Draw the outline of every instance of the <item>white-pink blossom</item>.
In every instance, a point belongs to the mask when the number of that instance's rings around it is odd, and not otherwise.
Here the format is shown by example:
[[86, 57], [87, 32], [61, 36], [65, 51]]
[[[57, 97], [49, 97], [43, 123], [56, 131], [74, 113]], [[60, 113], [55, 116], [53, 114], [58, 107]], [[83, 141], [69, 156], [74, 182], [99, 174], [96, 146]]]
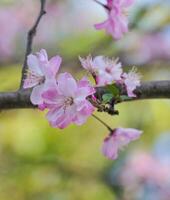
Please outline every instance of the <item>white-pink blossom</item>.
[[108, 13], [108, 19], [102, 23], [97, 24], [96, 23], [95, 28], [99, 30], [101, 29], [105, 29], [108, 34], [112, 35], [113, 38], [118, 39], [122, 38], [122, 37], [124, 33], [128, 32], [128, 23], [127, 12], [127, 8], [131, 6], [134, 2], [134, 0], [107, 0], [107, 5], [105, 6]]
[[71, 123], [75, 123], [77, 125], [81, 125], [86, 122], [87, 118], [91, 115], [94, 110], [93, 106], [86, 98], [91, 95], [95, 92], [94, 88], [91, 86], [86, 78], [84, 78], [77, 82], [75, 80], [69, 73], [63, 73], [58, 76], [56, 87], [48, 89], [45, 93], [44, 91], [43, 95], [44, 102], [49, 110], [47, 114], [47, 118], [51, 125], [51, 126], [60, 128], [62, 129], [66, 127]]
[[121, 80], [121, 76], [123, 72], [121, 63], [117, 61], [119, 60], [117, 59], [110, 59], [106, 57], [102, 56], [96, 56], [93, 60], [91, 56], [89, 56], [85, 59], [80, 59], [82, 66], [92, 74], [95, 79], [96, 83], [98, 86], [102, 86], [116, 82]]
[[124, 73], [123, 76], [124, 81], [123, 79], [127, 92], [128, 96], [131, 97], [136, 97], [136, 94], [134, 94], [134, 90], [135, 90], [137, 86], [140, 86], [140, 78], [141, 78], [140, 74], [138, 74], [136, 69], [135, 68], [131, 68], [133, 69], [128, 73]]
[[48, 56], [46, 51], [43, 48], [41, 51], [36, 53], [36, 55], [30, 54], [27, 59], [28, 70], [26, 79], [24, 81], [24, 88], [33, 88], [31, 95], [31, 102], [35, 105], [43, 105], [42, 92], [56, 82], [56, 75], [60, 67], [62, 61], [61, 57], [57, 55], [58, 56], [53, 57], [49, 60], [48, 61]]
[[104, 139], [104, 142], [102, 150], [103, 154], [108, 158], [113, 160], [117, 159], [119, 150], [120, 150], [125, 146], [132, 141], [133, 141], [139, 138], [142, 133], [142, 131], [136, 129], [128, 128], [116, 128], [111, 132], [109, 136]]

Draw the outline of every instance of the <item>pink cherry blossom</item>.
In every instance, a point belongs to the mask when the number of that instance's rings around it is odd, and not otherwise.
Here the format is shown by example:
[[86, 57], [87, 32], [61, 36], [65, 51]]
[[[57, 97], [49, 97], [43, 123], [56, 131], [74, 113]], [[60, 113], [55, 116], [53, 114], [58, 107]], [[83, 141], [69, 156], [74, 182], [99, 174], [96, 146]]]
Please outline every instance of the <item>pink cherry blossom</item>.
[[89, 56], [85, 59], [80, 59], [82, 66], [92, 74], [95, 79], [96, 83], [98, 86], [102, 86], [116, 82], [121, 80], [122, 70], [122, 66], [120, 62], [118, 62], [118, 59], [110, 59], [103, 56], [98, 56], [93, 59], [91, 58], [93, 57]]
[[109, 136], [105, 138], [102, 150], [104, 155], [108, 158], [113, 160], [117, 159], [118, 155], [118, 151], [122, 149], [125, 146], [132, 141], [133, 141], [139, 138], [142, 133], [142, 131], [136, 129], [128, 128], [116, 128], [118, 129], [114, 129]]
[[128, 23], [127, 12], [127, 8], [131, 6], [134, 2], [134, 0], [107, 0], [107, 4], [106, 6], [108, 14], [108, 19], [102, 23], [96, 24], [95, 27], [97, 30], [104, 29], [105, 29], [108, 34], [112, 35], [113, 38], [118, 39], [122, 38], [123, 34], [127, 32], [128, 32]]
[[94, 63], [93, 59], [91, 55], [88, 55], [86, 59], [79, 57], [79, 59], [83, 68], [85, 69], [95, 77], [96, 76], [98, 72], [96, 71], [98, 71], [97, 68], [94, 64]]
[[126, 87], [127, 93], [129, 97], [136, 97], [136, 94], [134, 94], [134, 90], [135, 90], [137, 86], [140, 86], [140, 78], [141, 78], [140, 74], [139, 74], [135, 71], [138, 71], [134, 68], [132, 68], [132, 69], [129, 73], [125, 73], [123, 74], [124, 82], [124, 83]]
[[24, 88], [30, 88], [34, 87], [31, 94], [31, 102], [35, 105], [41, 105], [43, 104], [42, 93], [43, 91], [52, 85], [56, 82], [56, 75], [59, 69], [60, 65], [62, 61], [61, 57], [57, 55], [58, 56], [53, 57], [49, 60], [48, 61], [48, 56], [45, 50], [43, 49], [39, 52], [35, 54], [37, 55], [30, 54], [27, 59], [28, 70], [26, 80], [25, 78], [24, 84]]
[[50, 123], [53, 127], [57, 127], [62, 129], [66, 127], [71, 123], [75, 123], [77, 125], [82, 125], [92, 113], [94, 111], [94, 107], [92, 105], [86, 98], [91, 95], [95, 93], [95, 91], [93, 87], [91, 87], [87, 79], [85, 78], [84, 78], [77, 82], [75, 80], [69, 73], [63, 73], [58, 76], [57, 83], [55, 88], [51, 88], [44, 92], [42, 96], [43, 96], [44, 102], [49, 110], [47, 114], [47, 118]]

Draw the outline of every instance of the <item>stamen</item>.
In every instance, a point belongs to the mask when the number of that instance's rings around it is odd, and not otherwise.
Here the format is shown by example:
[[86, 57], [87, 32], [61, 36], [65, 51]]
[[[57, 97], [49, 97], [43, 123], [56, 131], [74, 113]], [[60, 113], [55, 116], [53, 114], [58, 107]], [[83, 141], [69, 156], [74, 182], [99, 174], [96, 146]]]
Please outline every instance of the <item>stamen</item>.
[[44, 83], [45, 79], [45, 77], [43, 76], [41, 76], [33, 71], [32, 71], [28, 69], [26, 73], [27, 77], [27, 81], [28, 80], [33, 83], [34, 82], [38, 82], [36, 83], [40, 84]]

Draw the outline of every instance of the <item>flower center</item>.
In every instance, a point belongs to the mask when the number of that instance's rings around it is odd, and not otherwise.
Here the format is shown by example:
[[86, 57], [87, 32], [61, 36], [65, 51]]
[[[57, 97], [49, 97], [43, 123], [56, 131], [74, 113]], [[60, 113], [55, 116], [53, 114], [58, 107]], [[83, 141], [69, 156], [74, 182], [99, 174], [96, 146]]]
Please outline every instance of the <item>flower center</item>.
[[65, 107], [70, 106], [74, 103], [73, 97], [66, 97], [64, 101], [64, 103]]
[[105, 71], [110, 74], [111, 73], [111, 69], [107, 67], [106, 67]]
[[42, 76], [38, 74], [33, 71], [28, 70], [27, 72], [27, 76], [30, 81], [33, 82], [38, 82], [36, 83], [40, 84], [44, 83], [45, 79], [45, 76]]

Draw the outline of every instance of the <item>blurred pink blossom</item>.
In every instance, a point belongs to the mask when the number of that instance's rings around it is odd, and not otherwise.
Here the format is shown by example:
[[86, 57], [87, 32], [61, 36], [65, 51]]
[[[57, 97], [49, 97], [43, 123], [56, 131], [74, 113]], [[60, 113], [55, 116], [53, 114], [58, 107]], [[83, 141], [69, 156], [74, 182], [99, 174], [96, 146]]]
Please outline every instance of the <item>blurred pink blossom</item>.
[[[1, 26], [0, 35], [0, 58], [3, 60], [5, 60], [5, 58], [13, 55], [13, 51], [15, 46], [14, 40], [16, 39], [16, 35], [19, 30], [20, 25], [19, 22], [15, 16], [16, 16], [16, 13], [14, 9], [12, 8], [5, 9], [1, 8], [0, 9], [0, 28]], [[10, 24], [7, 23], [11, 22], [10, 23]]]
[[106, 7], [108, 14], [108, 19], [102, 23], [96, 24], [95, 27], [97, 30], [104, 29], [105, 29], [108, 34], [112, 35], [113, 38], [118, 39], [122, 38], [123, 34], [127, 32], [128, 32], [128, 25], [127, 12], [127, 8], [131, 6], [134, 2], [134, 0], [107, 0], [107, 4]]
[[124, 186], [127, 192], [134, 191], [135, 188], [136, 194], [143, 187], [148, 183], [151, 184], [155, 185], [157, 187], [157, 191], [162, 199], [167, 200], [169, 200], [170, 191], [170, 176], [169, 165], [167, 165], [167, 163], [162, 162], [151, 154], [150, 154], [146, 152], [138, 152], [131, 154], [131, 155], [127, 160], [124, 166], [121, 171], [120, 176], [120, 182], [122, 186]]

